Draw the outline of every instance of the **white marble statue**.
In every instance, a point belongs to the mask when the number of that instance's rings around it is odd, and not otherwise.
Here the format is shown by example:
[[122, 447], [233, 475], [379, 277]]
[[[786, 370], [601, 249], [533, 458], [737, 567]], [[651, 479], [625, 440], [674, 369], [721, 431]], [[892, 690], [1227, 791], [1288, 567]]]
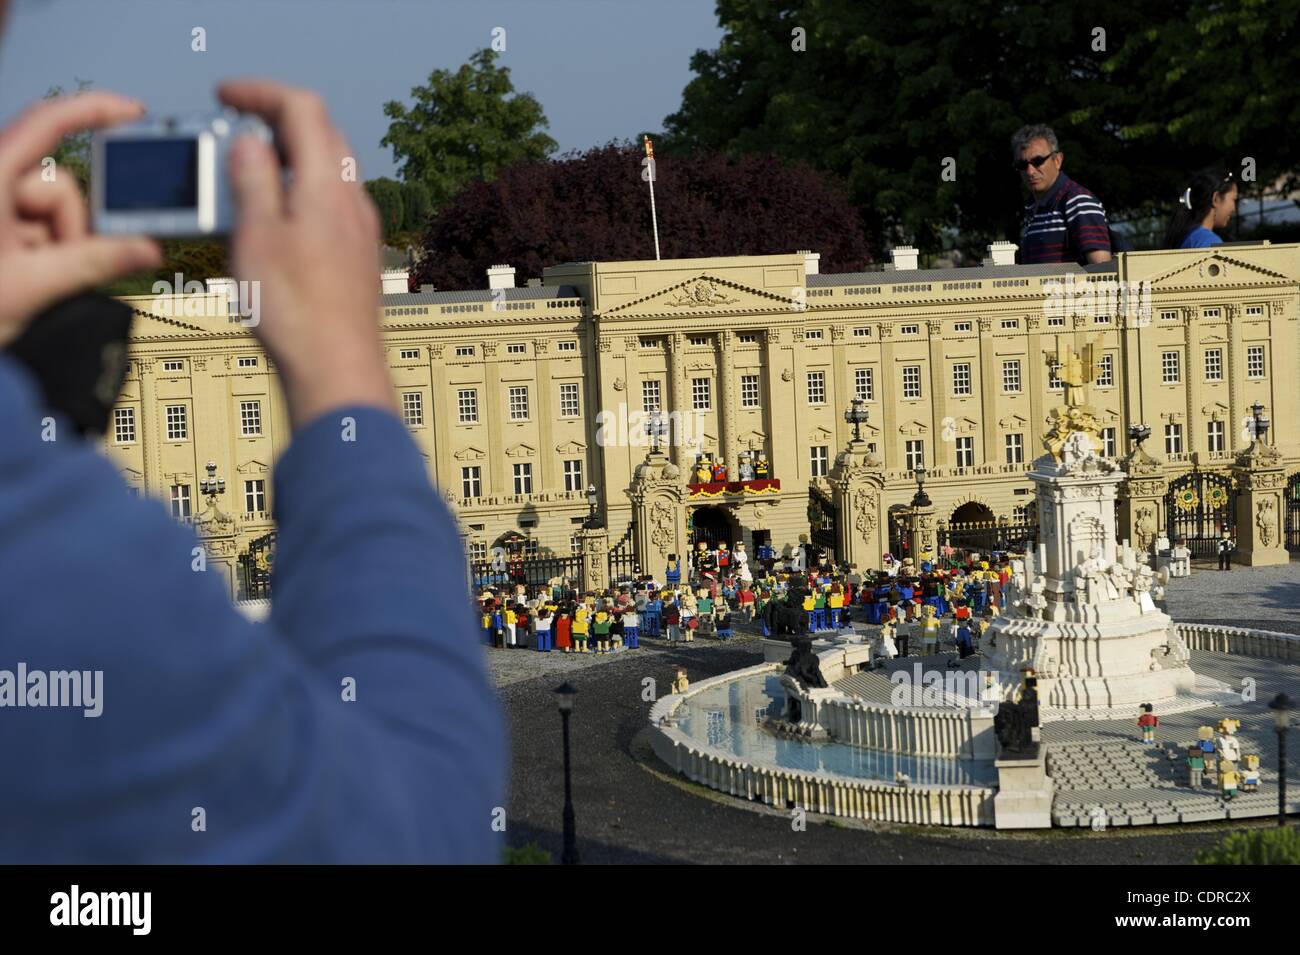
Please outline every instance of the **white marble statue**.
[[745, 583], [752, 583], [753, 577], [748, 565], [748, 557], [744, 542], [737, 542], [734, 550], [732, 554], [732, 559], [735, 566], [735, 572], [738, 579]]
[[1047, 605], [1045, 594], [1046, 588], [1046, 580], [1042, 574], [1037, 574], [1030, 585], [1028, 595], [1023, 602], [1029, 616], [1038, 620], [1042, 620], [1044, 611]]

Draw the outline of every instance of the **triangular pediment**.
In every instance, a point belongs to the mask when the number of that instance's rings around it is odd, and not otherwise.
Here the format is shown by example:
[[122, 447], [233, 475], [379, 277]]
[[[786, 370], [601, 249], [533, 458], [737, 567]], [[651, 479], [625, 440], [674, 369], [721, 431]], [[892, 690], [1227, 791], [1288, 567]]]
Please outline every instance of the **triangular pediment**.
[[998, 423], [1000, 428], [1004, 430], [1015, 430], [1022, 429], [1027, 423], [1027, 419], [1017, 414], [1012, 414], [999, 419]]
[[928, 433], [928, 426], [917, 418], [911, 421], [905, 422], [899, 425], [899, 432], [906, 435], [914, 437]]
[[477, 461], [485, 458], [486, 454], [483, 450], [476, 447], [471, 446], [454, 452], [453, 457], [459, 461]]
[[[1215, 252], [1149, 279], [1152, 286], [1184, 284], [1188, 282], [1200, 284], [1206, 281], [1221, 280], [1230, 284], [1236, 284], [1241, 281], [1240, 274], [1244, 273], [1250, 281], [1257, 281], [1260, 276], [1275, 280], [1280, 283], [1290, 283], [1291, 279], [1284, 274], [1221, 252]], [[1218, 274], [1211, 274], [1211, 266], [1218, 266]]]
[[809, 436], [808, 440], [813, 443], [829, 440], [834, 433], [824, 427], [818, 426], [809, 432]]
[[585, 453], [586, 449], [585, 445], [576, 441], [571, 440], [555, 446], [556, 452], [563, 455], [581, 455]]
[[530, 457], [535, 456], [537, 450], [533, 447], [522, 442], [504, 450], [507, 457]]
[[236, 471], [241, 474], [260, 473], [264, 473], [270, 469], [266, 463], [256, 459], [251, 459], [236, 466]]
[[122, 468], [120, 472], [123, 478], [127, 483], [134, 484], [140, 484], [143, 476], [141, 471], [129, 468]]
[[607, 310], [602, 317], [613, 318], [656, 315], [688, 316], [706, 314], [750, 313], [755, 311], [800, 310], [801, 303], [791, 296], [783, 295], [741, 284], [706, 273], [695, 276]]

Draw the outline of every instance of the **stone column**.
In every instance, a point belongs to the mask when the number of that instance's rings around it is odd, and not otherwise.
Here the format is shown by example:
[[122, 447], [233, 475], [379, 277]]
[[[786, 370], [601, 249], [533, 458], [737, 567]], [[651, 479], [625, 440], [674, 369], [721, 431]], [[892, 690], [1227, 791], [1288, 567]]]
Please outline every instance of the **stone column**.
[[1286, 477], [1282, 456], [1274, 447], [1256, 439], [1237, 459], [1232, 471], [1238, 487], [1235, 516], [1236, 544], [1232, 560], [1247, 566], [1263, 566], [1284, 565], [1289, 562], [1289, 554], [1285, 547], [1283, 531], [1284, 526]]
[[[681, 420], [691, 415], [691, 397], [684, 385], [684, 368], [683, 355], [684, 339], [682, 333], [675, 332], [664, 336], [664, 346], [667, 352], [667, 393], [661, 396], [661, 407], [668, 413], [677, 413], [677, 419], [670, 418], [666, 420]], [[669, 438], [673, 463], [679, 468], [686, 468], [692, 465], [693, 461], [687, 461], [685, 444], [680, 435], [672, 434]]]
[[1168, 489], [1168, 481], [1164, 463], [1138, 446], [1119, 462], [1127, 475], [1117, 490], [1118, 528], [1118, 540], [1127, 540], [1137, 552], [1148, 553], [1155, 540], [1163, 534], [1167, 534], [1164, 499]]
[[608, 559], [609, 545], [608, 530], [604, 527], [593, 528], [584, 526], [578, 533], [583, 561], [583, 576], [580, 590], [598, 591], [606, 589], [609, 585]]
[[856, 565], [864, 571], [877, 567], [885, 548], [886, 534], [882, 509], [884, 479], [880, 459], [867, 451], [867, 442], [858, 440], [851, 440], [846, 451], [838, 456], [834, 467], [828, 476], [833, 501], [838, 515], [836, 549], [841, 561]]
[[927, 496], [922, 504], [913, 503], [908, 512], [908, 532], [909, 554], [918, 570], [923, 559], [931, 559], [937, 554], [936, 517], [936, 509]]
[[718, 398], [719, 453], [729, 468], [729, 474], [737, 475], [738, 457], [738, 447], [736, 439], [736, 410], [737, 404], [733, 338], [732, 332], [725, 330], [718, 333], [718, 345], [719, 355], [717, 388]]
[[633, 516], [636, 526], [636, 552], [643, 571], [662, 581], [669, 554], [677, 554], [686, 563], [689, 559], [689, 543], [686, 531], [685, 487], [680, 469], [670, 461], [663, 450], [649, 452], [644, 463], [635, 469], [631, 491]]

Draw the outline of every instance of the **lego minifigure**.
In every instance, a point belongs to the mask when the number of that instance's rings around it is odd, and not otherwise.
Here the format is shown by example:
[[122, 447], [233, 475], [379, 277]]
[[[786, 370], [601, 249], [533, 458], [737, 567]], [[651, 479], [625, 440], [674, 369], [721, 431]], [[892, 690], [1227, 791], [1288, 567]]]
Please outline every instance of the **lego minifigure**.
[[1216, 780], [1218, 756], [1212, 727], [1202, 725], [1198, 730], [1198, 745], [1205, 757], [1205, 771], [1211, 782]]
[[715, 554], [715, 558], [718, 569], [725, 575], [730, 570], [732, 563], [732, 555], [725, 542], [719, 542], [717, 550]]
[[538, 610], [534, 619], [535, 645], [536, 650], [540, 652], [550, 652], [552, 648], [551, 635], [552, 619], [552, 612], [548, 605]]
[[676, 674], [671, 686], [671, 692], [674, 694], [684, 694], [689, 688], [689, 682], [687, 672], [683, 667], [676, 668]]
[[740, 458], [738, 468], [739, 478], [742, 482], [753, 481], [755, 478], [755, 470], [749, 455], [743, 453]]
[[590, 615], [590, 610], [584, 601], [578, 605], [574, 612], [571, 630], [576, 653], [588, 653], [588, 635]]
[[713, 475], [712, 464], [707, 454], [697, 459], [694, 476], [696, 484], [704, 484], [711, 483], [713, 479]]
[[1221, 571], [1231, 571], [1231, 557], [1234, 545], [1229, 531], [1225, 529], [1222, 533], [1221, 538], [1218, 543], [1218, 569]]
[[1256, 792], [1259, 787], [1259, 770], [1260, 760], [1257, 754], [1249, 754], [1244, 757], [1244, 765], [1240, 789], [1244, 792]]
[[[926, 605], [921, 608], [921, 624], [923, 647], [923, 655], [930, 656], [938, 652], [940, 623], [932, 606]], [[966, 636], [969, 640], [969, 632]]]
[[1241, 758], [1240, 739], [1235, 735], [1240, 726], [1240, 720], [1229, 718], [1224, 718], [1219, 721], [1218, 726], [1217, 750], [1221, 758], [1229, 760], [1235, 763], [1240, 762]]
[[765, 453], [760, 453], [754, 467], [756, 480], [767, 480], [770, 476], [770, 467], [767, 459]]
[[1155, 744], [1154, 734], [1159, 718], [1153, 714], [1153, 704], [1144, 702], [1141, 706], [1142, 712], [1137, 721], [1142, 733], [1144, 744], [1151, 745]]
[[1194, 745], [1187, 748], [1187, 761], [1189, 776], [1189, 785], [1194, 789], [1202, 788], [1205, 765], [1205, 755], [1198, 745]]
[[667, 558], [667, 563], [665, 577], [667, 585], [671, 587], [680, 585], [681, 581], [681, 559], [674, 553], [670, 553]]
[[727, 468], [723, 459], [720, 458], [712, 467], [712, 481], [716, 483], [724, 483], [728, 480], [727, 473]]
[[1237, 793], [1240, 777], [1236, 770], [1236, 765], [1233, 760], [1221, 759], [1219, 763], [1219, 783], [1221, 796], [1225, 801], [1233, 799]]

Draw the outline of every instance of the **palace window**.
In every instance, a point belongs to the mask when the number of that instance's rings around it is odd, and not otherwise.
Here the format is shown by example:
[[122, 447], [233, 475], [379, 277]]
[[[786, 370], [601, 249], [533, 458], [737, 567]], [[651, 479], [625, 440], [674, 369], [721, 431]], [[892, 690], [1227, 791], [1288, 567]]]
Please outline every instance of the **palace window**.
[[969, 436], [956, 437], [955, 445], [956, 467], [961, 468], [966, 468], [973, 467], [974, 463], [974, 452], [973, 437]]
[[1114, 458], [1116, 454], [1117, 429], [1113, 427], [1109, 427], [1101, 430], [1102, 446], [1102, 456], [1110, 458]]
[[188, 438], [187, 409], [185, 405], [166, 405], [165, 410], [166, 429], [168, 440], [184, 440]]
[[528, 386], [513, 386], [508, 388], [508, 404], [510, 420], [529, 420]]
[[1174, 321], [1178, 320], [1178, 312], [1175, 310], [1165, 310], [1160, 313], [1160, 317], [1162, 321]]
[[1048, 316], [1046, 324], [1050, 327], [1061, 327], [1065, 325], [1065, 318], [1062, 316]]
[[1165, 454], [1178, 454], [1182, 452], [1182, 426], [1179, 424], [1172, 423], [1165, 425], [1164, 431], [1165, 441]]
[[647, 412], [658, 412], [662, 410], [661, 398], [662, 386], [660, 381], [656, 379], [642, 380], [642, 391], [643, 409]]
[[826, 398], [825, 371], [809, 371], [807, 377], [807, 396], [809, 405], [820, 405], [825, 403]]
[[692, 336], [688, 338], [690, 346], [702, 347], [707, 346], [711, 343], [707, 336]]
[[915, 399], [921, 397], [921, 367], [914, 365], [909, 365], [902, 368], [903, 397]]
[[487, 546], [486, 542], [480, 541], [474, 541], [470, 542], [469, 559], [472, 561], [487, 561]]
[[740, 391], [741, 406], [745, 408], [756, 408], [760, 406], [760, 381], [758, 375], [742, 375], [740, 381], [741, 386]]
[[458, 423], [465, 424], [478, 424], [478, 412], [477, 391], [473, 389], [463, 389], [458, 391], [457, 405], [458, 409]]
[[119, 408], [114, 410], [114, 427], [115, 443], [120, 444], [132, 443], [136, 440], [134, 408]]
[[853, 337], [858, 338], [866, 338], [871, 337], [871, 327], [855, 327], [853, 330]]
[[191, 508], [190, 485], [174, 484], [171, 488], [171, 511], [173, 519], [182, 520], [188, 519], [191, 515]]
[[1225, 429], [1223, 421], [1212, 420], [1207, 423], [1207, 445], [1209, 453], [1221, 453], [1225, 451]]
[[1264, 314], [1264, 310], [1262, 305], [1246, 305], [1245, 310], [1245, 317], [1262, 317]]
[[563, 461], [564, 486], [566, 491], [580, 491], [584, 490], [582, 471], [582, 459], [572, 459]]
[[755, 333], [740, 333], [738, 336], [738, 342], [741, 344], [758, 344], [758, 335]]
[[401, 349], [399, 352], [399, 356], [400, 360], [415, 360], [419, 358], [419, 349]]
[[810, 471], [812, 477], [823, 477], [828, 473], [829, 455], [827, 446], [812, 446], [810, 449]]
[[1050, 391], [1062, 391], [1064, 387], [1063, 383], [1059, 377], [1059, 371], [1061, 367], [1060, 362], [1053, 362], [1049, 364], [1048, 387]]
[[1205, 308], [1202, 312], [1202, 317], [1206, 319], [1217, 319], [1221, 317], [1222, 313], [1220, 308], [1214, 307], [1216, 308]]
[[261, 479], [245, 480], [245, 513], [250, 514], [262, 513], [266, 510], [265, 501], [265, 481]]
[[967, 363], [955, 363], [952, 370], [953, 376], [953, 396], [968, 396], [972, 394], [971, 364]]
[[455, 357], [473, 357], [475, 354], [475, 346], [456, 346], [455, 351]]
[[1096, 380], [1097, 387], [1113, 387], [1114, 383], [1114, 356], [1110, 354], [1106, 354], [1101, 357], [1100, 362], [1100, 370]]
[[402, 411], [404, 423], [408, 426], [416, 426], [423, 425], [422, 392], [408, 392], [402, 394]]
[[1019, 319], [1004, 319], [1000, 321], [1000, 328], [1004, 330], [1017, 330], [1019, 327]]
[[972, 323], [968, 321], [961, 322], [956, 322], [953, 327], [954, 333], [969, 333], [972, 329]]
[[461, 467], [462, 475], [462, 498], [467, 499], [475, 499], [481, 497], [482, 493], [481, 470], [479, 466]]
[[[259, 362], [257, 357], [253, 356], [245, 356], [237, 358], [237, 367], [242, 368], [258, 367]], [[412, 355], [411, 357], [418, 357], [418, 352], [416, 355]]]
[[1005, 360], [1002, 364], [1003, 393], [1019, 393], [1021, 389], [1021, 364], [1019, 360]]
[[711, 380], [707, 378], [693, 378], [692, 383], [692, 405], [694, 411], [707, 411], [711, 409]]
[[1024, 452], [1023, 433], [1009, 433], [1004, 436], [1005, 460], [1008, 465], [1022, 464], [1024, 460]]
[[907, 470], [911, 471], [924, 465], [924, 442], [921, 440], [908, 440], [905, 445], [906, 459], [906, 466]]
[[184, 364], [183, 360], [165, 360], [162, 364], [162, 370], [165, 372], [180, 372], [184, 370]]
[[865, 401], [874, 401], [874, 390], [873, 369], [867, 367], [855, 368], [855, 397]]
[[558, 352], [577, 352], [577, 341], [559, 341], [556, 346]]
[[1247, 346], [1247, 377], [1253, 379], [1263, 378], [1265, 374], [1265, 350], [1263, 345]]
[[1113, 318], [1109, 315], [1094, 315], [1094, 324], [1111, 324]]
[[508, 343], [506, 350], [507, 354], [518, 355], [526, 354], [527, 350], [526, 343]]
[[900, 335], [914, 335], [919, 334], [919, 324], [905, 324], [900, 326], [899, 331]]
[[517, 463], [513, 465], [514, 494], [519, 495], [527, 495], [532, 493], [532, 472], [531, 463]]
[[240, 406], [240, 418], [241, 436], [260, 436], [262, 433], [260, 407], [260, 401], [241, 401]]
[[1222, 372], [1222, 350], [1218, 348], [1208, 349], [1205, 353], [1205, 377], [1206, 381], [1221, 381], [1223, 377]]
[[811, 330], [807, 330], [804, 337], [809, 340], [822, 340], [824, 336], [823, 329], [813, 329]]
[[1167, 351], [1161, 353], [1162, 383], [1167, 384], [1179, 384], [1181, 380], [1180, 353], [1176, 351]]
[[561, 383], [560, 388], [560, 416], [567, 418], [579, 417], [581, 413], [580, 408], [579, 387], [578, 383]]

